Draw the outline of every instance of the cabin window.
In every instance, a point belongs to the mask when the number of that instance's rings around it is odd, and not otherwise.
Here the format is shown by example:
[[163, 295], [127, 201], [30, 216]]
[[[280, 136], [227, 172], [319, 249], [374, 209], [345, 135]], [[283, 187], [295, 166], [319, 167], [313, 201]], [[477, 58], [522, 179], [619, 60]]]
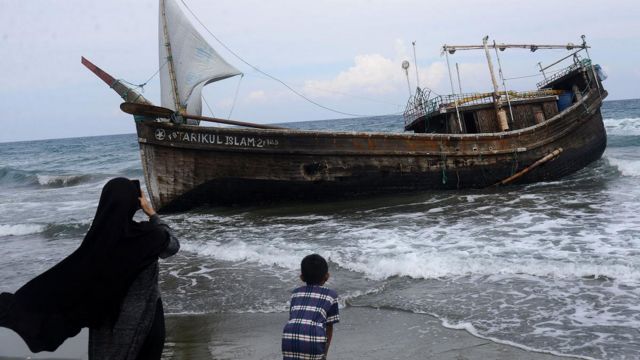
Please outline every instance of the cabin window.
[[478, 133], [478, 127], [476, 122], [475, 115], [473, 112], [464, 112], [462, 113], [466, 131], [466, 133], [472, 134], [473, 133]]

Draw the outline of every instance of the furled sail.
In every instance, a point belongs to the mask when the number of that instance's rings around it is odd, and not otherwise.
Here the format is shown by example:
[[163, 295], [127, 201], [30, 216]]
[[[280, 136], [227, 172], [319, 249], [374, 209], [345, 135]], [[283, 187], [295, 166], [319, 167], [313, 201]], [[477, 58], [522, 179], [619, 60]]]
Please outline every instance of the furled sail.
[[242, 74], [239, 70], [228, 63], [211, 47], [186, 17], [175, 0], [160, 0], [159, 47], [161, 90], [161, 102], [162, 106], [178, 111], [185, 111], [190, 114], [201, 115], [202, 111], [201, 94], [202, 89], [206, 84]]

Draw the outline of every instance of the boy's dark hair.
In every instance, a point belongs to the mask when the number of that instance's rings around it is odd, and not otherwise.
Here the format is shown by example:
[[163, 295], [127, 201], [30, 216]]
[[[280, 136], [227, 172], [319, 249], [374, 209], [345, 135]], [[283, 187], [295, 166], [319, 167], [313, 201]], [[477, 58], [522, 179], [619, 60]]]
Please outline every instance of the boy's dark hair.
[[302, 261], [301, 264], [301, 273], [304, 281], [309, 285], [319, 285], [322, 281], [324, 277], [328, 272], [328, 265], [325, 259], [321, 256], [317, 254], [307, 255]]

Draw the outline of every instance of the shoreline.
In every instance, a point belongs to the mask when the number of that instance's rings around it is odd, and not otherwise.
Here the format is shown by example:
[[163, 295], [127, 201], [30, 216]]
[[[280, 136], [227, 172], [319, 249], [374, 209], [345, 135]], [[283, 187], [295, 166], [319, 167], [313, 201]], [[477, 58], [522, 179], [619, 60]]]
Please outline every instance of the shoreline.
[[[526, 350], [522, 348], [477, 337], [464, 330], [449, 329], [441, 325], [440, 320], [430, 315], [405, 312], [396, 310], [361, 307], [348, 307], [341, 310], [341, 322], [335, 325], [334, 338], [329, 351], [329, 359], [408, 359], [477, 360], [486, 359], [505, 360], [510, 359], [533, 360], [574, 359], [576, 357], [566, 357]], [[167, 336], [162, 359], [206, 359], [229, 360], [233, 359], [260, 360], [281, 359], [280, 348], [281, 331], [288, 318], [288, 313], [217, 313], [219, 314], [166, 315], [166, 326]], [[67, 360], [76, 359], [87, 359], [88, 330], [84, 329], [77, 337], [68, 340], [54, 353], [31, 354], [18, 335], [7, 329], [0, 328], [0, 360], [31, 359]]]

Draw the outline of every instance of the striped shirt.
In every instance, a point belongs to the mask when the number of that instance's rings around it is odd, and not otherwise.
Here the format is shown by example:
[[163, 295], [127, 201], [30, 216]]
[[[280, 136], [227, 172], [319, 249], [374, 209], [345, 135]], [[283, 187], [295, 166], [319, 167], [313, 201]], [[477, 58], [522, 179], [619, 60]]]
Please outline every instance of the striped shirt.
[[283, 360], [303, 359], [308, 360], [324, 359], [326, 340], [326, 325], [339, 322], [339, 313], [336, 292], [323, 286], [313, 285], [305, 285], [294, 290], [291, 297], [290, 312], [290, 318], [283, 331], [282, 342]]

